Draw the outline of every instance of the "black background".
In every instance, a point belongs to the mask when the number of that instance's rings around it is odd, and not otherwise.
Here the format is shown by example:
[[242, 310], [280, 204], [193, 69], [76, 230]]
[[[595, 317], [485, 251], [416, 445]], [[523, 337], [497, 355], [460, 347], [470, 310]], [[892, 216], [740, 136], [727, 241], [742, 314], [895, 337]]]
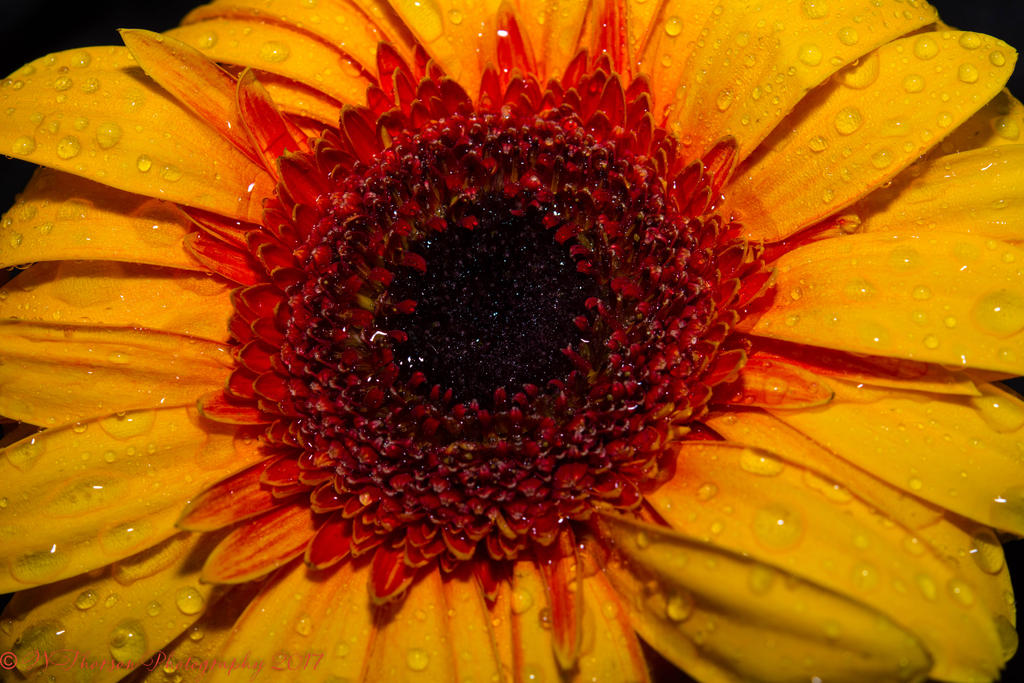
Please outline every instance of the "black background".
[[[55, 3], [38, 0], [0, 0], [0, 76], [11, 73], [25, 62], [50, 52], [93, 45], [120, 44], [115, 28], [141, 28], [163, 30], [173, 27], [189, 9], [200, 4], [200, 0], [159, 0], [147, 2], [136, 0], [89, 0]], [[972, 30], [998, 37], [1024, 51], [1024, 0], [931, 0], [945, 22], [960, 29]], [[14, 196], [28, 180], [32, 166], [16, 160], [0, 160], [0, 211], [12, 203]], [[1024, 595], [1024, 541], [1007, 545], [1007, 555], [1017, 594]], [[1009, 663], [1002, 679], [1005, 683], [1024, 681], [1024, 652]], [[1024, 65], [1018, 65], [1017, 73], [1010, 79], [1009, 88], [1019, 98], [1024, 98]]]

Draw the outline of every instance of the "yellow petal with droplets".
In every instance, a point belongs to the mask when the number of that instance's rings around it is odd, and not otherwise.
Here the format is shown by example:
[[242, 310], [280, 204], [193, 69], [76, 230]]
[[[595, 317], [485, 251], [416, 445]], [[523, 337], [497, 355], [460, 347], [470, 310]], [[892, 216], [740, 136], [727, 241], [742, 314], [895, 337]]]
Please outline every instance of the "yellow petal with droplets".
[[[197, 621], [174, 641], [160, 648], [147, 662], [147, 666], [134, 671], [132, 680], [138, 683], [170, 683], [182, 676], [180, 683], [187, 680], [185, 676], [213, 670], [220, 659], [222, 649], [239, 617], [255, 596], [260, 586], [257, 581], [246, 585], [227, 587], [213, 592], [204, 613]], [[243, 670], [237, 663], [234, 669], [235, 679], [252, 676], [257, 666], [255, 661], [249, 660]], [[267, 653], [267, 658], [260, 661], [258, 673], [265, 673], [275, 660], [271, 659], [272, 653]], [[315, 658], [311, 658], [308, 668], [315, 662]], [[303, 658], [296, 663], [304, 663]], [[230, 661], [225, 664], [230, 668]]]
[[[392, 602], [378, 609], [375, 622], [378, 632], [368, 659], [364, 680], [403, 683], [443, 681], [458, 681], [452, 634], [447, 617], [447, 604], [439, 570], [435, 569], [424, 572], [409, 588], [404, 600]], [[475, 624], [477, 630], [484, 625]], [[479, 654], [487, 657], [487, 652]]]
[[0, 107], [11, 112], [0, 130], [0, 151], [28, 161], [84, 177], [125, 191], [205, 209], [242, 220], [258, 220], [262, 214], [261, 199], [273, 192], [273, 182], [263, 170], [245, 158], [232, 145], [141, 73], [126, 47], [97, 47], [56, 53], [30, 63], [0, 83]]
[[[264, 660], [263, 672], [273, 679], [277, 677], [332, 676], [342, 680], [360, 680], [376, 630], [366, 587], [368, 571], [354, 569], [349, 561], [327, 571], [311, 571], [300, 562], [293, 562], [279, 572], [251, 602], [241, 617], [236, 621], [226, 642], [217, 650], [216, 658], [223, 661]], [[236, 681], [240, 672], [221, 668], [211, 671], [209, 680], [214, 683]]]
[[[1005, 88], [987, 104], [961, 125], [932, 151], [928, 156], [941, 156], [980, 148], [1024, 143], [1024, 105]], [[999, 63], [1008, 58], [999, 50], [991, 52], [988, 58]]]
[[[926, 548], [912, 554], [905, 550], [910, 534], [858, 499], [839, 500], [810, 485], [806, 470], [780, 459], [770, 452], [727, 442], [693, 442], [680, 445], [675, 476], [645, 498], [674, 530], [783, 570], [878, 610], [916, 635], [930, 652], [936, 665], [930, 674], [943, 680], [973, 680], [994, 678], [1003, 661], [993, 614], [973, 597], [980, 587], [945, 563], [938, 553]], [[974, 577], [993, 584], [991, 577]]]
[[0, 394], [0, 413], [12, 419], [48, 427], [84, 420], [120, 411], [192, 403], [200, 396], [223, 387], [232, 366], [231, 359], [225, 347], [212, 342], [165, 333], [124, 328], [113, 328], [3, 321], [0, 325]]
[[164, 408], [155, 410], [130, 412], [37, 433], [0, 451], [0, 495], [6, 502], [0, 534], [5, 562], [0, 577], [0, 590], [5, 592], [59, 580], [115, 562], [162, 541], [177, 533], [174, 524], [188, 500], [210, 485], [256, 461], [262, 455], [253, 442], [236, 437], [235, 430], [200, 420], [191, 408]]
[[1024, 449], [1024, 401], [993, 385], [981, 385], [982, 397], [948, 397], [857, 387], [836, 381], [837, 400], [825, 410], [775, 413], [776, 417], [846, 459], [886, 481], [932, 503], [989, 526], [1024, 534], [1024, 466], [1020, 457]]
[[509, 603], [512, 641], [511, 660], [513, 679], [517, 681], [545, 680], [559, 680], [561, 675], [555, 656], [553, 639], [551, 631], [551, 610], [548, 605], [543, 579], [536, 565], [531, 561], [517, 561], [513, 567]]
[[622, 599], [639, 634], [660, 653], [699, 680], [720, 681], [756, 680], [765, 682], [819, 679], [829, 681], [901, 681], [922, 677], [931, 669], [928, 654], [910, 633], [866, 605], [731, 552], [631, 518], [602, 513], [599, 519], [602, 537], [614, 552], [605, 565], [605, 572]]
[[894, 180], [892, 184], [874, 192], [852, 207], [851, 211], [861, 217], [861, 231], [874, 232], [913, 229], [968, 233], [1005, 241], [1024, 241], [1024, 154], [1024, 144], [986, 147], [951, 155], [928, 159], [913, 166]]
[[[934, 21], [937, 13], [927, 4], [911, 7], [898, 0], [877, 0], [871, 4], [860, 2], [826, 3], [797, 0], [774, 1], [744, 0], [717, 5], [682, 70], [677, 73], [678, 105], [669, 113], [668, 126], [685, 145], [692, 145], [693, 156], [700, 156], [726, 134], [737, 138], [740, 159], [746, 158], [810, 90], [841, 68], [874, 49]], [[677, 17], [684, 25], [691, 19], [686, 13]], [[670, 31], [671, 25], [666, 21], [664, 31]]]
[[777, 259], [776, 293], [767, 311], [740, 322], [743, 328], [755, 335], [852, 352], [1021, 374], [1024, 370], [1024, 250], [1009, 244], [968, 234], [905, 231], [900, 233], [869, 233], [824, 240], [795, 249]]
[[583, 585], [583, 605], [582, 638], [578, 663], [578, 681], [627, 681], [635, 683], [644, 683], [650, 680], [644, 655], [626, 609], [603, 573], [597, 571], [585, 578]]
[[580, 47], [580, 35], [590, 3], [577, 2], [573, 0], [518, 0], [517, 4], [523, 27], [528, 35], [541, 72], [539, 80], [543, 83], [549, 78], [560, 78], [569, 62], [575, 57]]
[[[213, 586], [200, 583], [194, 556], [208, 552], [212, 545], [210, 538], [191, 534], [178, 534], [153, 547], [93, 573], [46, 586], [16, 593], [3, 615], [14, 622], [11, 629], [0, 629], [0, 649], [18, 654], [18, 667], [22, 674], [34, 669], [41, 673], [78, 668], [70, 660], [71, 652], [92, 661], [112, 660], [123, 667], [142, 664], [176, 638], [202, 616], [210, 600]], [[90, 678], [95, 683], [120, 680], [125, 670], [108, 666]], [[72, 665], [63, 668], [59, 662]]]
[[[383, 0], [361, 0], [357, 3], [344, 0], [320, 3], [303, 0], [217, 0], [208, 4], [198, 7], [187, 15], [182, 23], [188, 25], [212, 19], [228, 18], [259, 23], [267, 22], [295, 28], [315, 37], [327, 45], [336, 47], [351, 55], [373, 74], [376, 70], [376, 47], [381, 42], [392, 43], [403, 55], [412, 56], [412, 45], [410, 33]], [[280, 60], [285, 50], [290, 57], [297, 53], [301, 43], [284, 43], [260, 48], [275, 53], [271, 58]], [[223, 37], [215, 32], [208, 40], [221, 41]]]
[[[806, 480], [808, 486], [836, 502], [848, 501], [854, 495], [864, 500], [893, 520], [913, 530], [934, 524], [943, 515], [940, 510], [908, 494], [901, 488], [892, 486], [828, 450], [766, 412], [755, 410], [712, 414], [702, 421], [727, 440], [770, 451], [809, 471]], [[704, 493], [714, 493], [713, 488]]]
[[163, 331], [226, 343], [229, 336], [227, 326], [233, 311], [229, 297], [232, 287], [223, 280], [207, 274], [132, 264], [100, 261], [59, 261], [37, 264], [20, 274], [0, 290], [0, 319], [47, 323], [125, 327]]
[[124, 261], [200, 271], [204, 267], [184, 250], [181, 239], [190, 232], [190, 221], [177, 207], [167, 202], [124, 192], [76, 176], [42, 168], [37, 171], [30, 182], [0, 222], [0, 268], [42, 261], [83, 259]]
[[502, 681], [504, 677], [502, 661], [499, 654], [495, 634], [480, 585], [468, 572], [461, 572], [452, 577], [445, 577], [442, 587], [446, 609], [446, 628], [450, 638], [454, 657], [455, 675], [453, 680], [468, 683], [475, 681]]
[[[284, 26], [260, 21], [239, 19], [212, 19], [179, 27], [168, 31], [168, 35], [196, 48], [215, 62], [257, 69], [304, 84], [345, 103], [363, 104], [369, 80], [363, 76], [359, 66], [334, 47], [303, 33]], [[372, 71], [376, 64], [371, 61], [367, 66]], [[371, 55], [361, 55], [362, 59], [371, 58]]]
[[[779, 240], [842, 209], [896, 175], [1001, 91], [1017, 58], [1012, 48], [996, 39], [982, 36], [980, 49], [971, 51], [960, 46], [958, 31], [914, 35], [883, 46], [861, 61], [840, 73], [835, 81], [808, 95], [790, 116], [791, 123], [783, 122], [739, 171], [726, 191], [727, 209], [738, 213], [752, 239]], [[1002, 67], [991, 64], [986, 56], [997, 50], [1008, 55]]]

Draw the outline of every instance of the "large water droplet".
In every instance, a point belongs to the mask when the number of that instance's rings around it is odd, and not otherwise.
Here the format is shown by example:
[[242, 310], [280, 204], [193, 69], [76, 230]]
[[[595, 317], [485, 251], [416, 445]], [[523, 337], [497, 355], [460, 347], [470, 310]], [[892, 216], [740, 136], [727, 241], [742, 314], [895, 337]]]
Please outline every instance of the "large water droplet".
[[861, 126], [863, 122], [863, 118], [859, 109], [855, 107], [847, 107], [836, 114], [834, 121], [835, 128], [841, 135], [850, 135], [857, 131]]
[[521, 588], [517, 588], [512, 592], [511, 601], [511, 608], [514, 614], [522, 614], [529, 610], [533, 605], [533, 597], [529, 592]]
[[794, 546], [801, 540], [803, 533], [803, 527], [800, 513], [782, 504], [769, 504], [755, 511], [752, 527], [755, 538], [765, 546], [774, 550], [788, 549]]
[[747, 449], [743, 449], [740, 455], [739, 465], [744, 471], [761, 476], [775, 476], [780, 474], [784, 470], [785, 466], [783, 462], [772, 455]]
[[156, 412], [149, 410], [116, 413], [115, 415], [99, 420], [100, 427], [110, 436], [119, 440], [128, 440], [146, 434], [151, 430], [156, 418]]
[[417, 648], [411, 648], [407, 653], [406, 662], [408, 667], [412, 670], [417, 672], [426, 670], [429, 665], [430, 657], [424, 650]]
[[64, 650], [66, 637], [66, 627], [58, 620], [45, 620], [28, 626], [24, 630], [11, 648], [17, 659], [16, 665], [19, 671], [26, 674], [35, 667], [44, 653], [58, 653]]
[[972, 315], [975, 321], [984, 331], [999, 337], [1008, 337], [1018, 333], [1024, 328], [1024, 298], [1018, 293], [1008, 289], [1001, 289], [991, 292], [982, 297], [975, 305], [972, 310]]
[[1013, 433], [1024, 427], [1024, 410], [1019, 403], [1007, 396], [997, 395], [989, 395], [971, 399], [971, 403], [978, 411], [980, 416], [993, 431], [1000, 433]]
[[189, 616], [197, 614], [202, 611], [205, 601], [201, 593], [196, 588], [189, 586], [178, 589], [175, 595], [175, 604], [182, 613]]
[[969, 552], [977, 565], [983, 571], [990, 574], [998, 574], [1005, 565], [1003, 552], [999, 540], [991, 530], [986, 528], [981, 528], [972, 535]]
[[675, 37], [681, 34], [683, 27], [683, 23], [677, 16], [671, 16], [665, 21], [664, 30], [667, 35], [671, 37]]
[[931, 36], [923, 35], [915, 41], [913, 49], [914, 55], [920, 59], [925, 60], [929, 60], [935, 57], [939, 51], [939, 45]]
[[686, 620], [692, 614], [694, 606], [694, 601], [692, 595], [687, 592], [673, 593], [667, 598], [665, 607], [666, 615], [670, 620], [678, 623]]
[[60, 159], [67, 160], [71, 159], [79, 155], [81, 151], [81, 143], [76, 136], [66, 136], [58, 141], [56, 151], [57, 155]]
[[130, 662], [141, 663], [148, 651], [147, 637], [143, 626], [138, 620], [130, 619], [121, 622], [111, 631], [108, 644], [109, 650], [114, 659], [123, 664]]
[[56, 544], [52, 544], [49, 548], [24, 554], [11, 561], [10, 572], [15, 579], [23, 583], [32, 585], [36, 584], [47, 583], [55, 579], [69, 563], [71, 558], [67, 553], [60, 550]]

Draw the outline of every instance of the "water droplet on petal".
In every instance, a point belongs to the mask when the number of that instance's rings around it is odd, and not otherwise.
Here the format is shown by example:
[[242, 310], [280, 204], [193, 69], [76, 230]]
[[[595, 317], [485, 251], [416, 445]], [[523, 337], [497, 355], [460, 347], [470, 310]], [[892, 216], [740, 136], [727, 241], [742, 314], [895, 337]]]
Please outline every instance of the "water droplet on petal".
[[908, 74], [903, 81], [903, 88], [908, 93], [918, 93], [924, 90], [925, 84], [924, 78], [917, 74]]
[[136, 662], [141, 662], [148, 651], [147, 637], [143, 626], [138, 620], [130, 619], [121, 622], [111, 631], [108, 644], [110, 653], [119, 663]]
[[965, 63], [960, 65], [958, 72], [958, 77], [961, 82], [972, 84], [978, 82], [980, 75], [978, 70], [973, 64]]
[[430, 659], [429, 655], [421, 649], [417, 648], [412, 648], [407, 652], [406, 663], [410, 669], [417, 672], [426, 670], [429, 665]]
[[971, 399], [972, 404], [986, 424], [997, 433], [1013, 433], [1024, 427], [1024, 409], [1017, 403], [1008, 397], [997, 395], [989, 395]]
[[286, 44], [276, 41], [267, 41], [261, 45], [259, 52], [259, 57], [266, 62], [279, 63], [286, 61], [290, 55], [290, 49]]
[[137, 159], [136, 166], [139, 171], [144, 173], [149, 171], [152, 167], [152, 160], [146, 155], [140, 155]]
[[100, 428], [113, 438], [124, 441], [146, 434], [151, 430], [156, 418], [156, 412], [149, 410], [136, 411], [119, 413], [99, 421]]
[[932, 37], [925, 35], [918, 38], [915, 42], [913, 49], [914, 55], [918, 58], [924, 60], [929, 60], [935, 57], [939, 51], [939, 45]]
[[670, 620], [678, 623], [686, 620], [692, 614], [694, 606], [693, 596], [685, 592], [671, 594], [666, 601], [665, 614]]
[[859, 40], [859, 34], [853, 27], [847, 26], [840, 29], [837, 35], [839, 40], [843, 45], [850, 46], [855, 45]]
[[827, 0], [803, 0], [802, 5], [802, 10], [807, 17], [813, 19], [820, 19], [826, 17], [829, 13]]
[[983, 571], [990, 574], [998, 574], [1005, 565], [1003, 552], [999, 540], [990, 529], [981, 528], [972, 535], [970, 548], [969, 552], [977, 565]]
[[58, 157], [64, 160], [68, 160], [77, 156], [81, 151], [81, 144], [78, 138], [74, 136], [66, 136], [57, 143], [56, 153]]
[[821, 152], [825, 150], [828, 145], [827, 141], [824, 137], [820, 136], [815, 136], [810, 139], [808, 145], [810, 149], [814, 152]]
[[704, 483], [697, 489], [697, 499], [702, 502], [706, 502], [715, 496], [719, 489], [714, 483]]
[[816, 66], [822, 62], [822, 53], [820, 48], [814, 44], [804, 44], [799, 48], [798, 59], [807, 66]]
[[97, 593], [94, 590], [88, 589], [79, 594], [76, 598], [74, 602], [75, 607], [84, 611], [89, 609], [97, 604], [99, 597]]
[[34, 152], [36, 148], [36, 142], [33, 136], [20, 136], [13, 141], [11, 150], [12, 154], [19, 156], [26, 156]]
[[989, 293], [982, 297], [975, 305], [972, 310], [972, 317], [979, 327], [984, 331], [999, 337], [1008, 337], [1016, 334], [1024, 328], [1024, 297], [1017, 293], [1008, 289], [1001, 289]]
[[964, 606], [969, 606], [973, 605], [975, 600], [973, 590], [967, 583], [962, 580], [954, 578], [947, 583], [947, 588], [949, 593], [956, 602]]
[[119, 125], [115, 123], [109, 122], [108, 123], [100, 124], [97, 128], [95, 136], [97, 144], [101, 149], [109, 149], [117, 145], [120, 140], [122, 135], [122, 131]]
[[990, 53], [989, 58], [990, 63], [994, 66], [1001, 67], [1005, 65], [1007, 61], [1004, 52], [997, 50], [995, 50]]
[[664, 28], [666, 34], [671, 37], [675, 37], [681, 34], [683, 26], [683, 22], [676, 16], [671, 16], [665, 21]]
[[533, 605], [533, 597], [529, 592], [522, 588], [518, 588], [512, 591], [511, 608], [514, 614], [522, 614], [528, 611]]
[[179, 589], [175, 595], [175, 603], [177, 607], [183, 614], [191, 616], [197, 614], [202, 611], [205, 601], [201, 593], [194, 587], [188, 586]]
[[971, 32], [964, 32], [959, 39], [959, 45], [965, 49], [972, 50], [979, 48], [982, 44], [981, 38], [978, 34]]
[[776, 476], [783, 472], [785, 467], [782, 461], [768, 454], [758, 452], [746, 449], [744, 449], [740, 456], [740, 467], [746, 472], [762, 476]]
[[788, 549], [794, 546], [801, 540], [803, 533], [802, 521], [799, 513], [781, 504], [770, 504], [760, 508], [755, 512], [753, 522], [753, 531], [755, 538], [765, 546], [774, 550]]
[[863, 122], [863, 118], [859, 109], [855, 107], [847, 107], [840, 111], [836, 116], [834, 120], [834, 125], [837, 131], [843, 135], [850, 135], [857, 131], [861, 126]]

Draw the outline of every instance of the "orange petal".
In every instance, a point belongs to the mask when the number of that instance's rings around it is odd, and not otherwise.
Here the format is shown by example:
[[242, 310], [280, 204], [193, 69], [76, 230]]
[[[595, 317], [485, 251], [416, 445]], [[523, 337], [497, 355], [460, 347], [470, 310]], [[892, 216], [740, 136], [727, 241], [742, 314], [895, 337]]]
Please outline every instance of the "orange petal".
[[304, 32], [274, 23], [262, 21], [256, 18], [233, 17], [206, 20], [171, 29], [166, 34], [198, 49], [212, 61], [235, 66], [255, 68], [314, 88], [342, 102], [356, 104], [365, 102], [365, 93], [370, 81], [360, 69], [372, 71], [375, 66], [376, 43], [345, 44], [341, 46], [323, 41]]
[[278, 180], [276, 160], [286, 152], [296, 152], [302, 150], [305, 145], [299, 139], [294, 129], [281, 114], [265, 89], [259, 82], [251, 70], [246, 70], [239, 78], [237, 93], [237, 100], [240, 116], [254, 148], [260, 155], [264, 165]]
[[767, 682], [820, 679], [831, 681], [898, 681], [922, 677], [931, 669], [928, 655], [913, 636], [875, 610], [796, 577], [768, 569], [750, 559], [630, 518], [601, 514], [599, 523], [602, 542], [613, 553], [603, 568], [639, 634], [661, 654], [700, 681], [758, 680]]
[[[929, 156], [942, 156], [982, 148], [1024, 143], [1021, 133], [1024, 129], [1024, 105], [1005, 88], [974, 115], [960, 126], [934, 149]], [[997, 62], [1007, 57], [996, 51], [989, 57]]]
[[21, 673], [72, 670], [78, 667], [71, 653], [92, 660], [111, 658], [124, 667], [141, 664], [187, 629], [203, 615], [213, 588], [199, 582], [193, 555], [205, 553], [211, 547], [210, 538], [187, 534], [179, 534], [147, 550], [95, 572], [45, 586], [16, 593], [3, 615], [10, 628], [0, 629], [0, 648], [18, 655], [18, 668]]
[[[778, 568], [878, 610], [919, 637], [936, 661], [931, 675], [942, 680], [992, 679], [1002, 665], [1002, 651], [991, 611], [972, 597], [978, 589], [1000, 586], [988, 576], [966, 575], [947, 564], [943, 555], [925, 546], [905, 551], [913, 536], [856, 498], [840, 500], [808, 485], [808, 471], [779, 459], [770, 452], [729, 442], [685, 442], [679, 449], [675, 476], [646, 497], [657, 512], [674, 530]], [[700, 501], [699, 505], [688, 505], [686, 501]]]
[[178, 523], [179, 528], [195, 531], [209, 531], [216, 530], [269, 511], [282, 504], [272, 496], [271, 490], [260, 486], [261, 477], [264, 471], [279, 459], [271, 457], [214, 485], [189, 502]]
[[315, 527], [312, 514], [306, 506], [289, 502], [246, 522], [228, 534], [208, 556], [202, 570], [202, 580], [217, 583], [241, 583], [260, 577], [282, 566], [302, 553], [315, 533]]
[[443, 580], [442, 587], [446, 606], [447, 628], [451, 641], [455, 665], [455, 680], [467, 683], [474, 681], [505, 681], [505, 669], [509, 662], [502, 660], [498, 652], [496, 636], [480, 585], [468, 572], [459, 572]]
[[0, 322], [0, 383], [5, 389], [0, 395], [0, 413], [16, 420], [50, 426], [87, 419], [120, 411], [159, 406], [191, 404], [199, 396], [223, 385], [228, 376], [231, 360], [224, 348], [214, 343], [171, 334], [127, 328], [106, 328], [21, 322]]
[[1024, 467], [1020, 459], [1020, 440], [1024, 434], [1024, 401], [993, 385], [981, 385], [982, 397], [931, 396], [834, 383], [838, 399], [825, 410], [776, 412], [775, 416], [844, 458], [884, 480], [930, 502], [987, 525], [1024, 534]]
[[[934, 21], [937, 13], [928, 5], [909, 7], [896, 0], [811, 5], [793, 2], [760, 3], [750, 0], [720, 4], [714, 11], [690, 54], [684, 58], [676, 49], [671, 58], [686, 62], [683, 68], [675, 72], [671, 88], [684, 91], [668, 117], [669, 128], [698, 156], [723, 136], [732, 135], [739, 141], [739, 157], [744, 160], [812, 88], [827, 80], [838, 68], [887, 43]], [[693, 11], [688, 9], [682, 13], [664, 18], [663, 34], [681, 33], [672, 22], [687, 24]], [[780, 39], [779, 30], [784, 26], [785, 37]]]
[[133, 262], [191, 270], [201, 270], [203, 266], [182, 249], [181, 242], [191, 229], [189, 220], [174, 204], [124, 192], [75, 176], [44, 168], [37, 171], [30, 182], [0, 223], [0, 268], [42, 261], [69, 259], [85, 259]]
[[762, 355], [750, 356], [739, 372], [737, 381], [716, 387], [712, 403], [790, 409], [816, 407], [828, 403], [834, 394], [821, 378], [782, 358], [771, 358]]
[[[102, 47], [53, 54], [24, 66], [6, 82], [22, 84], [0, 90], [0, 105], [11, 112], [0, 131], [0, 149], [30, 162], [79, 175], [128, 192], [163, 199], [245, 220], [258, 220], [262, 213], [262, 199], [273, 192], [272, 180], [228, 142], [149, 79], [140, 76], [134, 59], [126, 48]], [[80, 130], [67, 124], [73, 119], [86, 123]], [[60, 88], [67, 86], [55, 99], [54, 87]]]
[[[726, 193], [727, 208], [744, 219], [749, 237], [771, 241], [781, 239], [842, 209], [896, 175], [998, 93], [1010, 75], [1016, 54], [1011, 47], [995, 39], [984, 36], [979, 50], [968, 50], [959, 44], [961, 33], [949, 31], [911, 36], [883, 46], [856, 65], [841, 73], [837, 81], [809, 95], [793, 113], [791, 126], [783, 122], [762, 146], [763, 152], [750, 158], [740, 169]], [[988, 55], [996, 51], [1008, 55], [1003, 66], [990, 65]], [[930, 100], [940, 92], [947, 96], [941, 104]]]
[[604, 574], [599, 571], [583, 580], [583, 624], [582, 639], [578, 664], [580, 681], [633, 681], [637, 683], [645, 683], [650, 680], [643, 651], [629, 618], [628, 612]]
[[[299, 680], [311, 677], [333, 676], [343, 680], [360, 680], [376, 630], [373, 624], [373, 614], [366, 591], [367, 573], [365, 567], [355, 568], [349, 562], [327, 571], [312, 571], [296, 561], [284, 569], [268, 583], [233, 626], [227, 641], [215, 654], [219, 661], [263, 660], [268, 680]], [[240, 673], [224, 667], [211, 670], [211, 682], [238, 681]]]
[[343, 105], [341, 101], [302, 84], [262, 71], [253, 71], [279, 109], [286, 114], [312, 120], [316, 124], [309, 133], [315, 137], [322, 133], [323, 125], [337, 126], [339, 114]]
[[510, 612], [511, 648], [510, 654], [514, 681], [561, 681], [562, 674], [555, 655], [550, 627], [550, 608], [546, 605], [544, 581], [536, 564], [531, 561], [517, 561], [513, 568], [512, 587], [508, 602]]
[[524, 17], [529, 23], [527, 32], [530, 38], [534, 54], [538, 57], [540, 71], [539, 80], [543, 83], [549, 78], [560, 78], [570, 62], [585, 44], [581, 42], [581, 34], [589, 4], [576, 2], [560, 3], [553, 3], [548, 0], [517, 0], [518, 17]]
[[1024, 241], [1024, 165], [1024, 145], [1005, 145], [973, 150], [963, 153], [929, 159], [913, 166], [894, 180], [892, 184], [869, 195], [849, 209], [862, 218], [861, 231], [884, 232], [909, 228], [966, 233], [1012, 242]]
[[211, 127], [253, 163], [262, 165], [263, 160], [252, 147], [241, 123], [236, 105], [235, 95], [237, 80], [203, 55], [196, 49], [172, 37], [140, 29], [123, 29], [121, 33], [122, 40], [148, 76], [166, 90]]
[[1024, 373], [1024, 356], [1018, 351], [1024, 338], [1024, 277], [1021, 270], [1024, 259], [1024, 250], [977, 236], [952, 233], [902, 233], [858, 234], [809, 244], [787, 253], [777, 261], [776, 293], [766, 312], [740, 322], [742, 327], [756, 335], [853, 352], [1013, 373]]
[[224, 281], [206, 274], [131, 264], [97, 261], [62, 261], [38, 264], [28, 269], [5, 286], [0, 301], [0, 319], [19, 320], [41, 323], [59, 321], [73, 324], [157, 330], [221, 342], [228, 340], [228, 321], [233, 311], [229, 297], [230, 289]]
[[165, 408], [152, 411], [129, 412], [76, 425], [43, 431], [3, 449], [0, 467], [3, 495], [9, 502], [4, 512], [4, 557], [8, 560], [0, 584], [3, 591], [60, 580], [117, 561], [164, 540], [176, 533], [174, 522], [187, 501], [204, 488], [259, 458], [255, 447], [235, 438], [235, 431], [198, 423], [191, 409]]
[[555, 655], [560, 667], [567, 671], [574, 668], [579, 654], [583, 611], [582, 583], [580, 579], [582, 572], [570, 532], [563, 532], [556, 543], [558, 547], [541, 547], [536, 550], [538, 567], [543, 581], [550, 612], [550, 625]]

